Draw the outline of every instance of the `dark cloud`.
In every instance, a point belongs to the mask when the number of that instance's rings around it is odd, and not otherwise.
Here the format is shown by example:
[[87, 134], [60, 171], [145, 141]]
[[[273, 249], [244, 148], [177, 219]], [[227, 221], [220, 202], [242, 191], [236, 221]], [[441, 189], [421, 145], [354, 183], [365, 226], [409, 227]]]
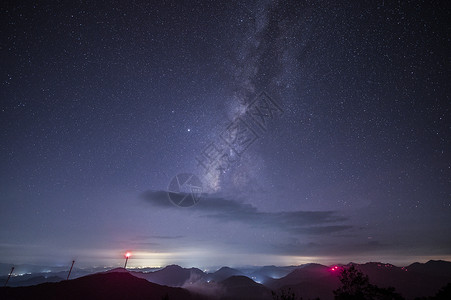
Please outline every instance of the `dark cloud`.
[[175, 247], [177, 243], [185, 237], [180, 235], [171, 236], [167, 235], [136, 235], [125, 240], [121, 242], [134, 249], [149, 249], [149, 248], [154, 250], [165, 251], [167, 245], [171, 245], [171, 247]]
[[228, 222], [241, 222], [251, 226], [271, 228], [295, 234], [309, 234], [320, 235], [343, 231], [354, 227], [342, 223], [348, 221], [348, 218], [340, 215], [333, 211], [301, 211], [279, 212], [266, 212], [260, 211], [252, 205], [234, 200], [220, 197], [206, 196], [195, 206], [188, 208], [181, 208], [174, 205], [170, 202], [166, 191], [147, 191], [141, 196], [145, 201], [156, 207], [176, 209], [180, 210], [187, 209], [200, 213], [202, 217]]
[[441, 256], [449, 254], [443, 244], [435, 244], [436, 248], [435, 252], [431, 252], [428, 244], [421, 247], [416, 247], [409, 241], [393, 241], [371, 240], [361, 237], [362, 238], [344, 239], [343, 238], [337, 239], [331, 238], [328, 240], [319, 239], [313, 242], [304, 242], [300, 240], [295, 240], [288, 242], [284, 242], [272, 244], [262, 244], [257, 251], [261, 253], [270, 253], [287, 255], [306, 256], [320, 256], [349, 257], [351, 260], [353, 256], [364, 255], [362, 256], [383, 255], [387, 255], [396, 253], [401, 256], [408, 251], [410, 255], [420, 256], [433, 254]]
[[353, 226], [347, 225], [334, 225], [332, 226], [321, 226], [315, 227], [299, 228], [298, 231], [299, 233], [308, 234], [328, 234], [330, 233], [342, 231], [353, 228]]
[[178, 236], [166, 236], [156, 235], [152, 235], [154, 236], [149, 236], [150, 238], [157, 239], [171, 240], [180, 239], [184, 238], [185, 237], [180, 235]]
[[324, 241], [310, 242], [290, 241], [292, 242], [262, 245], [257, 249], [262, 253], [270, 253], [287, 255], [306, 256], [327, 256], [331, 255], [338, 256], [346, 256], [356, 254], [361, 254], [382, 253], [387, 250], [391, 249], [394, 245], [387, 243], [382, 243], [378, 241], [366, 241], [358, 242], [352, 241], [345, 243], [338, 243], [334, 241]]
[[146, 192], [142, 194], [142, 198], [146, 200], [152, 204], [153, 206], [162, 207], [173, 207], [173, 204], [169, 201], [168, 194], [166, 191], [146, 191]]
[[133, 240], [141, 241], [144, 240], [158, 240], [162, 239], [165, 240], [180, 239], [185, 237], [181, 235], [172, 236], [164, 235], [137, 235], [130, 240]]

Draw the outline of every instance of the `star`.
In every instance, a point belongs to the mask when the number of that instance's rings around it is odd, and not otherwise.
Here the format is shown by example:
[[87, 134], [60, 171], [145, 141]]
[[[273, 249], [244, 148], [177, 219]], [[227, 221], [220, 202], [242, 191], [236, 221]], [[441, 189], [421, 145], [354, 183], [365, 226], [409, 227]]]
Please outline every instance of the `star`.
[[[417, 259], [402, 252], [418, 254], [421, 258], [451, 255], [450, 238], [440, 233], [450, 231], [449, 170], [448, 107], [449, 87], [446, 69], [448, 43], [448, 12], [424, 0], [414, 9], [402, 2], [380, 6], [319, 3], [305, 4], [301, 1], [245, 1], [224, 5], [217, 1], [176, 9], [164, 1], [134, 1], [133, 5], [89, 6], [22, 4], [11, 10], [6, 4], [1, 13], [7, 25], [1, 34], [6, 59], [0, 60], [1, 89], [0, 122], [0, 228], [9, 228], [0, 235], [1, 255], [19, 264], [34, 256], [33, 264], [48, 258], [51, 264], [67, 257], [62, 251], [49, 256], [48, 234], [62, 247], [74, 253], [122, 253], [122, 244], [162, 253], [152, 257], [149, 264], [174, 263], [180, 257], [187, 257], [186, 264], [219, 265], [236, 256], [233, 264], [275, 264], [280, 261], [297, 263], [300, 256], [335, 257], [345, 263], [379, 252], [394, 261]], [[206, 194], [195, 206], [180, 208], [171, 204], [167, 192], [171, 179], [182, 172], [197, 175]], [[79, 257], [88, 264], [98, 264], [98, 257]], [[155, 203], [141, 195], [152, 190]], [[106, 263], [116, 265], [113, 254]], [[266, 257], [260, 260], [253, 249]]]

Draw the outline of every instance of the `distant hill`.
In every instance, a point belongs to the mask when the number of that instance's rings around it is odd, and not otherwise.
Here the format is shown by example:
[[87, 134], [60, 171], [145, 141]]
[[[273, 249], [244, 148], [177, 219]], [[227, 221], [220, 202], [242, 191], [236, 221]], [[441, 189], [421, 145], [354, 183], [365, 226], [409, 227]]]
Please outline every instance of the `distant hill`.
[[175, 265], [170, 265], [162, 269], [154, 272], [150, 272], [146, 273], [134, 271], [130, 271], [131, 274], [139, 278], [142, 278], [154, 283], [175, 287], [180, 287], [187, 283], [190, 281], [196, 281], [202, 279], [207, 275], [199, 269], [195, 268], [183, 268], [179, 266]]
[[271, 290], [264, 286], [255, 282], [249, 278], [245, 276], [232, 276], [220, 282], [225, 291], [221, 299], [246, 299], [250, 300], [253, 299], [257, 300], [272, 299]]
[[252, 272], [250, 276], [255, 277], [261, 281], [262, 279], [267, 278], [272, 278], [277, 279], [287, 275], [294, 270], [303, 267], [301, 266], [286, 266], [282, 267], [276, 266], [264, 266]]
[[[408, 267], [399, 267], [389, 264], [377, 262], [373, 262], [362, 264], [352, 263], [342, 267], [346, 267], [352, 264], [368, 276], [371, 283], [383, 288], [394, 287], [396, 291], [408, 299], [413, 299], [417, 297], [421, 297], [432, 296], [442, 287], [451, 281], [451, 263], [443, 261], [431, 261], [425, 264], [415, 263]], [[333, 299], [333, 295], [332, 291], [338, 287], [340, 283], [338, 277], [340, 273], [339, 269], [334, 271], [329, 267], [316, 264], [310, 264], [297, 269], [282, 278], [268, 280], [265, 285], [276, 291], [289, 288], [299, 296], [304, 298], [312, 298], [319, 297], [324, 300]]]
[[213, 273], [211, 273], [207, 275], [207, 279], [210, 281], [214, 281], [219, 282], [224, 280], [232, 276], [237, 276], [244, 275], [243, 272], [239, 271], [239, 270], [228, 267], [223, 267]]
[[[308, 299], [314, 299], [318, 297], [323, 300], [333, 299], [333, 292], [340, 284], [339, 277], [341, 269], [353, 265], [368, 276], [371, 283], [383, 288], [392, 287], [407, 299], [431, 296], [435, 295], [440, 288], [451, 282], [451, 263], [444, 261], [430, 261], [426, 263], [415, 263], [407, 267], [398, 267], [387, 263], [373, 262], [362, 264], [351, 263], [347, 265], [336, 267], [330, 267], [318, 264], [308, 264], [297, 267], [278, 267], [270, 266], [261, 268], [241, 270], [227, 267], [223, 267], [213, 273], [207, 274], [196, 268], [185, 268], [175, 265], [171, 265], [155, 272], [143, 272], [118, 268], [68, 281], [64, 281], [59, 277], [53, 275], [60, 273], [36, 274], [30, 274], [12, 277], [7, 288], [0, 288], [0, 299], [27, 299], [31, 298], [60, 299], [159, 299], [167, 294], [171, 300], [184, 299], [272, 299], [271, 290], [279, 294], [284, 290], [291, 289], [299, 298]], [[293, 270], [281, 278], [271, 278], [267, 275], [273, 275], [277, 272], [285, 272]], [[26, 287], [13, 287], [18, 285], [33, 285]], [[56, 283], [49, 283], [49, 281], [61, 281]]]
[[282, 288], [280, 287], [295, 285], [307, 281], [307, 282], [325, 280], [325, 278], [333, 278], [333, 282], [338, 282], [337, 276], [338, 275], [330, 271], [330, 268], [319, 264], [309, 264], [297, 269], [296, 269], [287, 275], [279, 279], [270, 280], [264, 284], [274, 289]]
[[283, 290], [286, 291], [289, 289], [296, 294], [296, 296], [306, 299], [313, 299], [318, 297], [321, 299], [333, 299], [333, 295], [332, 291], [339, 286], [339, 278], [338, 280], [339, 271], [331, 271], [331, 268], [318, 264], [309, 264], [299, 267], [301, 268], [296, 269], [287, 275], [279, 279], [268, 280], [265, 284], [266, 286], [279, 293]]
[[405, 268], [410, 272], [412, 272], [432, 275], [435, 276], [440, 276], [451, 277], [451, 262], [440, 260], [431, 260], [426, 263], [422, 264], [423, 263], [414, 263], [407, 267]]
[[188, 291], [181, 288], [176, 288], [158, 285], [133, 276], [126, 272], [113, 272], [109, 273], [100, 273], [83, 277], [77, 279], [55, 283], [47, 283], [25, 287], [12, 287], [0, 288], [0, 299], [66, 299], [70, 300], [74, 299], [135, 299], [160, 300], [166, 296], [170, 299], [203, 299], [202, 297], [193, 295]]
[[418, 297], [432, 296], [442, 287], [451, 281], [451, 263], [444, 261], [430, 261], [426, 263], [415, 263], [407, 267], [397, 267], [390, 264], [378, 263], [374, 263], [356, 264], [361, 271], [369, 276], [370, 282], [381, 287], [395, 287], [397, 292], [401, 293], [405, 298], [412, 299]]

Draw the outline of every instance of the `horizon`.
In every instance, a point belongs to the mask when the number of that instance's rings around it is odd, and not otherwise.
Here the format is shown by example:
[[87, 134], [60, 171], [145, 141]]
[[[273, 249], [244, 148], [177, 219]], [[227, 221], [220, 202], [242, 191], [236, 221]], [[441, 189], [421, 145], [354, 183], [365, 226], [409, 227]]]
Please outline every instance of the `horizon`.
[[399, 265], [434, 259], [451, 260], [451, 160], [450, 128], [449, 11], [436, 3], [352, 3], [288, 1], [195, 1], [186, 3], [135, 1], [131, 3], [120, 1], [113, 3], [2, 3], [0, 85], [0, 256], [15, 264], [29, 263], [55, 265], [77, 261], [77, 265], [121, 265], [125, 251], [131, 251], [130, 266], [179, 264], [184, 266], [294, 265], [311, 262], [326, 264], [378, 261]]
[[[215, 272], [222, 268], [226, 267], [234, 269], [256, 269], [266, 267], [275, 267], [279, 268], [288, 267], [302, 267], [307, 265], [316, 264], [328, 267], [339, 266], [345, 266], [353, 264], [361, 265], [374, 263], [381, 264], [389, 264], [399, 268], [406, 267], [417, 263], [424, 264], [431, 262], [451, 262], [451, 260], [443, 259], [431, 259], [426, 261], [415, 261], [405, 264], [396, 264], [386, 261], [349, 261], [346, 263], [335, 262], [337, 263], [331, 263], [309, 262], [300, 264], [282, 265], [269, 264], [265, 265], [222, 265], [200, 266], [171, 263], [160, 266], [150, 266], [130, 264], [131, 260], [130, 261], [125, 269], [129, 271], [138, 271], [144, 269], [151, 269], [160, 270], [170, 266], [177, 266], [185, 269], [196, 268], [204, 272], [209, 273]], [[47, 271], [52, 273], [51, 268], [56, 268], [60, 271], [66, 271], [61, 268], [70, 268], [70, 264], [66, 265], [62, 264], [54, 265], [35, 264], [29, 263], [16, 264], [0, 262], [0, 266], [14, 266], [16, 272], [17, 269], [25, 266], [36, 267], [41, 267], [49, 270]], [[77, 265], [77, 261], [75, 260], [74, 269], [96, 271], [100, 269], [110, 270], [119, 269], [124, 269], [123, 262], [112, 265], [86, 265], [88, 264]], [[44, 272], [45, 271], [37, 271], [30, 274]]]
[[[0, 293], [6, 297], [24, 296], [42, 299], [52, 297], [65, 298], [69, 295], [75, 295], [70, 299], [78, 299], [85, 293], [87, 299], [99, 299], [108, 294], [108, 298], [121, 299], [127, 296], [138, 299], [160, 299], [166, 295], [173, 299], [216, 299], [221, 296], [231, 299], [273, 299], [278, 295], [286, 295], [287, 291], [294, 297], [314, 296], [318, 299], [336, 299], [336, 293], [349, 288], [349, 283], [357, 292], [366, 290], [367, 295], [393, 295], [400, 299], [416, 299], [420, 296], [445, 295], [445, 292], [450, 290], [451, 262], [440, 260], [400, 267], [380, 262], [371, 262], [363, 264], [355, 264], [326, 266], [319, 264], [307, 264], [299, 266], [246, 266], [234, 268], [224, 267], [207, 270], [196, 268], [185, 268], [175, 265], [170, 265], [163, 268], [149, 269], [122, 267], [102, 269], [92, 269], [63, 268], [43, 270], [26, 270], [19, 267], [13, 276], [0, 276], [7, 286], [0, 289]], [[0, 270], [5, 268], [0, 262]], [[131, 257], [129, 251], [125, 257]], [[437, 299], [449, 299], [445, 296]]]

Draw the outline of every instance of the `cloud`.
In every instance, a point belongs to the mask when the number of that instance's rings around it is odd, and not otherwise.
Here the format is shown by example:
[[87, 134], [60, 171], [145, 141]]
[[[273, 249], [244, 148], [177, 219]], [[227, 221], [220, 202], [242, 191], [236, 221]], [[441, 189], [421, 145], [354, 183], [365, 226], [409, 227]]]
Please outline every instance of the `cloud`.
[[329, 241], [325, 240], [318, 240], [314, 242], [304, 242], [296, 240], [288, 242], [284, 242], [272, 244], [261, 245], [257, 251], [264, 253], [272, 253], [282, 255], [322, 256], [326, 257], [331, 255], [336, 256], [349, 256], [363, 254], [370, 254], [377, 253], [381, 254], [393, 249], [393, 245], [388, 243], [383, 243], [379, 241], [349, 240], [345, 243], [334, 240]]
[[180, 235], [176, 236], [164, 236], [158, 235], [154, 235], [152, 236], [148, 236], [151, 238], [158, 239], [162, 239], [166, 240], [170, 239], [171, 240], [176, 239], [180, 239], [185, 237]]
[[172, 239], [180, 239], [185, 237], [181, 235], [172, 236], [160, 235], [136, 235], [136, 236], [131, 239], [133, 240], [137, 240], [142, 241], [140, 240], [145, 240], [152, 239], [150, 240], [159, 239], [165, 239], [163, 240]]
[[147, 191], [143, 193], [142, 198], [146, 200], [152, 204], [153, 206], [162, 207], [173, 207], [173, 206], [169, 200], [167, 191]]
[[347, 225], [333, 225], [331, 226], [321, 226], [315, 227], [299, 228], [299, 233], [308, 234], [325, 234], [342, 231], [353, 228], [353, 226]]
[[130, 237], [126, 240], [121, 241], [122, 243], [127, 245], [130, 247], [137, 249], [145, 249], [149, 247], [153, 249], [165, 250], [168, 243], [176, 243], [185, 237], [184, 236], [178, 235], [173, 236], [159, 235], [137, 235]]
[[221, 197], [206, 196], [202, 198], [200, 202], [194, 206], [187, 208], [180, 208], [173, 205], [168, 199], [167, 192], [163, 191], [147, 191], [142, 196], [145, 201], [156, 207], [176, 209], [182, 210], [188, 209], [198, 213], [203, 217], [225, 222], [240, 222], [251, 226], [271, 228], [280, 230], [294, 234], [305, 234], [320, 235], [343, 231], [353, 228], [352, 226], [342, 223], [348, 221], [347, 217], [337, 215], [335, 211], [302, 211], [280, 212], [264, 212], [260, 211], [253, 205], [230, 199], [226, 199]]

